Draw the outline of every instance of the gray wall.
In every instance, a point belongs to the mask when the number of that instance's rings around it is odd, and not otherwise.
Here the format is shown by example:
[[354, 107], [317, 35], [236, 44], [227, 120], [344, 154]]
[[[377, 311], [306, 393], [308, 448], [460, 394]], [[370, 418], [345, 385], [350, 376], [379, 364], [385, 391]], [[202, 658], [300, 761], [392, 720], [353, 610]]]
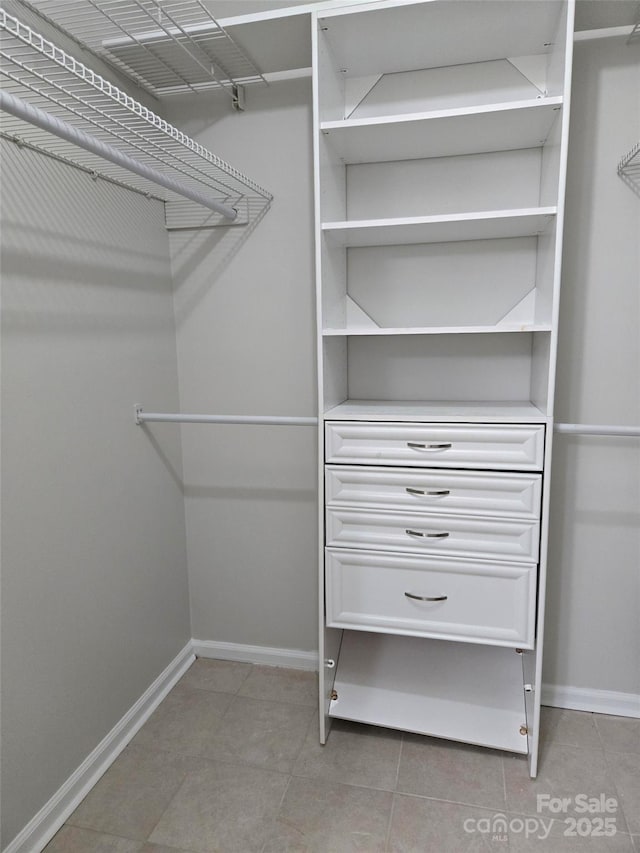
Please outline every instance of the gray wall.
[[[247, 112], [233, 115], [228, 102], [211, 97], [181, 100], [168, 119], [274, 193], [274, 204], [243, 245], [241, 228], [171, 234], [181, 405], [183, 411], [225, 414], [315, 415], [315, 346], [312, 193], [311, 80], [305, 79], [248, 90]], [[314, 427], [190, 426], [182, 427], [189, 571], [193, 635], [196, 639], [302, 650], [317, 650], [316, 433]]]
[[[640, 61], [637, 47], [626, 46], [622, 38], [575, 44], [562, 292], [556, 418], [567, 423], [640, 424], [640, 186], [635, 192], [616, 175], [617, 162], [640, 138]], [[546, 683], [640, 694], [640, 439], [623, 438], [573, 437], [558, 435], [554, 447], [545, 678]]]
[[180, 449], [176, 434], [158, 429], [155, 439], [133, 424], [133, 404], [150, 400], [160, 408], [174, 409], [178, 405], [175, 339], [168, 251], [162, 205], [90, 177], [50, 159], [7, 143], [3, 145], [2, 250], [2, 739], [3, 845], [9, 842], [57, 790], [190, 639]]

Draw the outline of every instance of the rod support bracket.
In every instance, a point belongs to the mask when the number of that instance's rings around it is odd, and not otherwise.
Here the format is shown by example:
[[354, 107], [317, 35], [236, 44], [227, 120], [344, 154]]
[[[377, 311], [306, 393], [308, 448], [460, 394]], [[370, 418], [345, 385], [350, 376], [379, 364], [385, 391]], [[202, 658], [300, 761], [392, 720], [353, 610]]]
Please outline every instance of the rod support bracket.
[[134, 407], [134, 420], [136, 425], [141, 426], [144, 422], [142, 418], [143, 409], [142, 409], [141, 405], [137, 404]]
[[232, 106], [234, 110], [240, 112], [245, 111], [245, 91], [244, 87], [237, 84], [234, 84], [232, 88]]

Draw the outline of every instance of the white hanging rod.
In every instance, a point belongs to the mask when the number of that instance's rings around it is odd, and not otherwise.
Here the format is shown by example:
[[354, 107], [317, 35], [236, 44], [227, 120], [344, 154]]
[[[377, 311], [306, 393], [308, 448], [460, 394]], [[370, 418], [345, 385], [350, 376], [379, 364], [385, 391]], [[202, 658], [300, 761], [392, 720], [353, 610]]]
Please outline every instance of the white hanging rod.
[[187, 423], [220, 424], [246, 424], [269, 425], [318, 426], [318, 417], [261, 416], [229, 415], [211, 415], [191, 414], [146, 412], [136, 405], [135, 410], [135, 423], [139, 425], [150, 422]]
[[121, 152], [117, 149], [107, 144], [15, 96], [0, 88], [0, 108], [12, 115], [96, 155], [112, 163], [138, 175], [222, 215], [232, 221], [238, 216], [236, 210], [185, 186]]
[[[318, 426], [318, 417], [263, 416], [227, 415], [209, 415], [195, 414], [146, 412], [139, 405], [134, 408], [135, 422], [138, 426], [148, 422], [223, 424], [293, 425]], [[556, 423], [553, 431], [566, 434], [640, 437], [640, 427], [632, 426], [608, 425], [595, 425]]]
[[582, 435], [615, 436], [619, 436], [640, 437], [640, 426], [600, 425], [571, 424], [567, 423], [556, 423], [553, 430], [559, 433]]

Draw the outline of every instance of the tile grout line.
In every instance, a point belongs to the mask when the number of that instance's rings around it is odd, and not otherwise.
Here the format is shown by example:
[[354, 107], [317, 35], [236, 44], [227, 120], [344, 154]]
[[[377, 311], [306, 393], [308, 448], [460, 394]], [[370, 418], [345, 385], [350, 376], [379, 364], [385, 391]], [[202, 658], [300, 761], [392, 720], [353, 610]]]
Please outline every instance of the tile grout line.
[[173, 803], [175, 799], [186, 783], [190, 774], [193, 771], [186, 771], [182, 780], [176, 789], [151, 830], [146, 837], [143, 844], [152, 843], [150, 840], [153, 834], [162, 820], [164, 816]]
[[501, 757], [502, 787], [503, 787], [503, 795], [505, 807], [505, 812], [508, 807], [508, 797], [506, 775], [505, 761], [505, 757], [503, 754]]
[[[603, 752], [605, 765], [613, 786], [618, 806], [618, 812], [616, 812], [616, 818], [619, 812], [624, 821], [625, 828], [622, 832], [628, 833], [631, 837], [633, 834], [630, 827], [625, 808], [623, 802], [623, 798], [619, 791], [615, 773], [609, 759], [609, 755], [616, 754], [615, 751], [608, 751], [604, 748]], [[629, 753], [618, 753], [626, 756]], [[632, 837], [632, 844], [636, 844]]]
[[275, 836], [275, 831], [279, 815], [282, 808], [287, 794], [291, 786], [293, 778], [292, 774], [289, 774], [289, 777], [279, 803], [274, 813], [271, 823], [271, 830], [268, 836], [265, 840], [261, 848], [260, 853], [264, 853], [267, 846], [273, 839]]
[[[186, 771], [182, 780], [173, 794], [149, 833], [143, 843], [152, 843], [150, 840], [165, 815], [172, 805], [178, 795], [185, 785], [189, 776], [194, 771]], [[217, 760], [197, 755], [187, 757], [196, 758], [200, 760], [204, 759], [205, 761], [213, 763]], [[220, 722], [224, 719], [230, 708], [233, 703], [233, 698], [224, 713], [221, 715]], [[243, 685], [253, 670], [253, 666], [242, 683]], [[231, 693], [232, 696], [237, 696], [237, 689], [235, 693]], [[208, 691], [220, 693], [222, 691]], [[177, 754], [184, 755], [184, 753], [172, 753]], [[225, 695], [229, 695], [228, 691]]]
[[397, 793], [399, 778], [400, 770], [403, 754], [403, 752], [406, 736], [403, 732], [400, 741], [400, 747], [398, 757], [394, 786], [393, 791]]
[[390, 851], [391, 838], [393, 818], [395, 809], [396, 797], [397, 796], [396, 792], [391, 792], [391, 805], [388, 819], [387, 830], [385, 840], [385, 851]]
[[389, 815], [387, 823], [387, 829], [385, 839], [385, 852], [390, 849], [392, 826], [394, 812], [401, 764], [406, 734], [402, 733], [400, 741], [400, 746], [396, 770], [396, 775], [393, 790], [391, 793], [391, 803]]
[[[81, 830], [84, 832], [89, 832], [96, 835], [107, 836], [128, 841], [137, 844], [144, 845], [147, 840], [136, 839], [121, 835], [121, 834], [109, 831], [109, 832], [71, 823], [67, 820], [50, 840], [47, 845], [48, 846], [65, 827]], [[185, 853], [190, 853], [190, 851], [185, 851]]]
[[596, 714], [592, 714], [594, 726], [596, 730], [598, 737], [600, 743], [604, 751], [606, 752], [606, 748], [603, 736], [598, 725], [597, 719], [598, 715]]

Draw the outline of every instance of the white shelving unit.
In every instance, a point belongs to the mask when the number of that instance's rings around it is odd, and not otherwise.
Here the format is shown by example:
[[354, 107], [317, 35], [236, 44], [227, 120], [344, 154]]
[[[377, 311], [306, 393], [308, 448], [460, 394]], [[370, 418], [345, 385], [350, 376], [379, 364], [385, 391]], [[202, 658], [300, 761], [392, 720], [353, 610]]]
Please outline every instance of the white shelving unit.
[[[536, 774], [546, 555], [548, 490], [543, 487], [550, 459], [568, 123], [573, 15], [572, 0], [422, 2], [388, 1], [316, 12], [313, 17], [319, 385], [319, 410], [326, 424], [320, 454], [330, 472], [358, 464], [365, 480], [349, 507], [336, 505], [329, 491], [322, 526], [321, 657], [329, 662], [321, 676], [321, 742], [335, 716], [528, 753], [532, 775]], [[499, 471], [531, 470], [541, 492], [521, 556], [527, 569], [509, 576], [504, 530], [511, 530], [493, 490]], [[486, 501], [480, 514], [469, 504], [454, 521], [427, 486], [434, 469], [451, 475], [441, 491], [455, 495], [461, 470], [483, 471]], [[522, 468], [510, 444], [524, 434], [531, 429], [541, 454]], [[410, 489], [437, 502], [401, 506], [401, 496]], [[416, 466], [418, 481], [403, 485], [405, 465]], [[475, 548], [481, 538], [488, 545], [477, 564]], [[513, 611], [517, 625], [502, 626], [502, 616]], [[485, 454], [490, 429], [498, 444]], [[500, 592], [497, 576], [512, 578]], [[403, 589], [412, 577], [418, 590]], [[341, 442], [356, 455], [345, 457]]]

